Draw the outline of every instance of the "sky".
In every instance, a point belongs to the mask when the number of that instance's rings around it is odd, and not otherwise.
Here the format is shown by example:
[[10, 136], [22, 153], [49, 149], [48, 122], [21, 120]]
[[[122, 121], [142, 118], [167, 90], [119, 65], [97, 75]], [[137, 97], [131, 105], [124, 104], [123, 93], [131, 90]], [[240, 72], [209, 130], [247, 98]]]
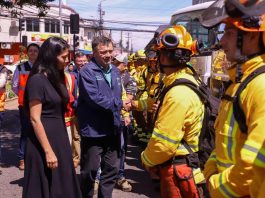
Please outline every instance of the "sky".
[[[102, 10], [105, 11], [105, 15], [103, 16], [104, 22], [103, 26], [110, 27], [128, 28], [144, 30], [155, 30], [158, 26], [158, 24], [165, 24], [169, 23], [171, 15], [177, 10], [191, 5], [193, 0], [62, 0], [69, 6], [76, 10], [82, 18], [91, 19], [99, 19], [98, 8], [99, 1], [101, 2]], [[149, 33], [141, 32], [142, 33], [131, 32], [129, 35], [130, 44], [132, 40], [132, 43], [134, 51], [136, 50], [143, 49], [153, 36], [153, 33]], [[150, 25], [154, 25], [156, 26], [151, 26], [130, 25], [115, 23], [110, 23], [107, 21], [140, 22], [146, 22]], [[117, 31], [112, 31], [112, 37], [115, 42], [119, 42], [121, 38], [121, 33]], [[128, 41], [128, 33], [124, 31], [122, 35], [123, 39], [123, 45], [126, 46], [126, 41]], [[59, 0], [56, 0], [55, 3], [59, 3]]]

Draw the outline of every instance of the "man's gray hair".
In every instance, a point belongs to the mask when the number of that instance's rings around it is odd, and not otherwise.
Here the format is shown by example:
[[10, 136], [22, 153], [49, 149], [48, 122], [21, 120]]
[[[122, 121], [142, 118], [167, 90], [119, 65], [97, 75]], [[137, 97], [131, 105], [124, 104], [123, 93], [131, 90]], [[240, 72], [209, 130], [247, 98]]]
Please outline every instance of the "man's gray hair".
[[104, 36], [96, 36], [98, 37], [94, 37], [92, 43], [92, 49], [94, 52], [99, 44], [107, 45], [111, 43], [113, 46], [113, 40], [112, 42], [111, 38]]

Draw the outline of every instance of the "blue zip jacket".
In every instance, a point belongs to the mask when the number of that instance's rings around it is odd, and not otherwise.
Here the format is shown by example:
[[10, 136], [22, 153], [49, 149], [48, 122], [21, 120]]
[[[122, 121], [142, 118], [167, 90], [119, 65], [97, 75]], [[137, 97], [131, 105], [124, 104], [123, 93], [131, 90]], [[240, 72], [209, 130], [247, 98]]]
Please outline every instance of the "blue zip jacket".
[[121, 110], [123, 102], [122, 101], [122, 88], [120, 74], [117, 68], [113, 66], [111, 72], [111, 76], [112, 78], [110, 87], [101, 69], [97, 64], [93, 58], [89, 63], [88, 63], [80, 70], [79, 77], [79, 94], [77, 112], [81, 136], [86, 137], [101, 137], [115, 134], [119, 133], [121, 124], [120, 115]]

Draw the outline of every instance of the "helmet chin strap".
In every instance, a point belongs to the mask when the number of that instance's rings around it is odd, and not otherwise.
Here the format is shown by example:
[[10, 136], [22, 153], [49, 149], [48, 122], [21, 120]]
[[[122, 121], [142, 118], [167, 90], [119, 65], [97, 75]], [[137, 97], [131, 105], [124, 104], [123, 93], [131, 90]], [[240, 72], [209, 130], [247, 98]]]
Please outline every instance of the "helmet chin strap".
[[242, 66], [242, 64], [249, 60], [250, 59], [255, 57], [264, 53], [263, 51], [249, 55], [248, 56], [242, 55], [243, 43], [243, 31], [239, 30], [238, 29], [237, 38], [237, 48], [235, 53], [236, 63], [236, 82], [239, 83], [240, 83], [243, 75]]
[[164, 70], [164, 68], [176, 68], [183, 67], [187, 67], [187, 62], [185, 62], [181, 61], [181, 58], [179, 62], [178, 60], [178, 63], [171, 64], [167, 64], [167, 65], [161, 63], [160, 59], [160, 55], [158, 52], [158, 59], [157, 63], [159, 68], [161, 72], [161, 73], [165, 73]]
[[185, 63], [186, 64], [178, 64], [180, 63], [166, 65], [161, 63], [159, 59], [159, 68], [161, 72], [161, 73], [165, 73], [164, 70], [164, 68], [175, 68], [186, 67], [189, 66]]
[[237, 83], [240, 83], [243, 75], [242, 66], [242, 64], [248, 60], [248, 57], [247, 56], [243, 56], [242, 54], [243, 44], [243, 31], [242, 31], [238, 29], [237, 36], [237, 48], [235, 53], [236, 65], [236, 79], [235, 79]]

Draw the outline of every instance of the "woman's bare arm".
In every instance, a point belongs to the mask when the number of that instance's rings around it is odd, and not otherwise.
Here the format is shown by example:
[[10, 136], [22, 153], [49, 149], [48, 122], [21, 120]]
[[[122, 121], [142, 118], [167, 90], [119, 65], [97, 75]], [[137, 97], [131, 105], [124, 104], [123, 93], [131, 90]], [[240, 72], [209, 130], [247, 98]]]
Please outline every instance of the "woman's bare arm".
[[53, 169], [58, 167], [58, 161], [56, 155], [55, 155], [47, 137], [45, 130], [41, 121], [41, 119], [42, 103], [38, 100], [33, 100], [29, 102], [30, 115], [30, 119], [33, 126], [34, 131], [36, 136], [42, 147], [44, 151], [46, 159], [47, 167]]

